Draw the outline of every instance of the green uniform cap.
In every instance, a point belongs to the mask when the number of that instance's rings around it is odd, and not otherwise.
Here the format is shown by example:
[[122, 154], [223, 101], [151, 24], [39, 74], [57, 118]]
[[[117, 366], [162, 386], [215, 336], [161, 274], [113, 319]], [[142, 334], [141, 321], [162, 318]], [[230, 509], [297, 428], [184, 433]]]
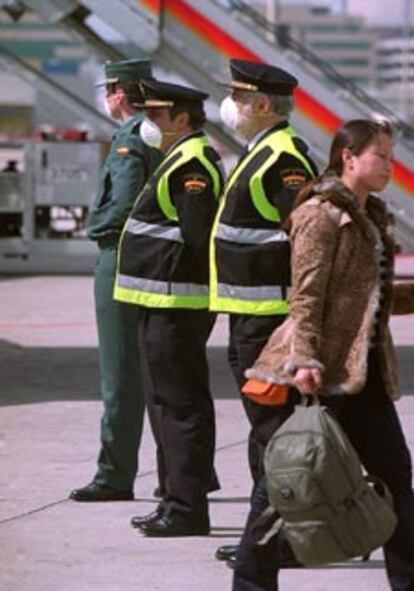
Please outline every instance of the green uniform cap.
[[151, 61], [147, 59], [129, 59], [131, 60], [109, 61], [104, 64], [105, 80], [96, 86], [103, 86], [107, 84], [120, 84], [130, 82], [138, 82], [143, 79], [152, 77]]

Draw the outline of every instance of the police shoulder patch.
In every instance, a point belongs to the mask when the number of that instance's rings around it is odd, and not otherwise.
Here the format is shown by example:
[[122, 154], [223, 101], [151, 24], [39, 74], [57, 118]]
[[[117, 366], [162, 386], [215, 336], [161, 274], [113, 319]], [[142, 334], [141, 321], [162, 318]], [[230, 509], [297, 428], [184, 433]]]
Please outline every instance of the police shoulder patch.
[[122, 155], [127, 155], [130, 151], [130, 149], [126, 146], [121, 146], [117, 148], [117, 154]]
[[290, 188], [296, 188], [302, 186], [306, 182], [307, 178], [306, 172], [302, 169], [298, 168], [291, 168], [285, 169], [280, 171], [281, 178], [283, 183], [285, 187]]
[[186, 175], [183, 179], [183, 183], [185, 191], [192, 194], [195, 194], [203, 192], [207, 186], [209, 181], [208, 177], [199, 173], [193, 173]]

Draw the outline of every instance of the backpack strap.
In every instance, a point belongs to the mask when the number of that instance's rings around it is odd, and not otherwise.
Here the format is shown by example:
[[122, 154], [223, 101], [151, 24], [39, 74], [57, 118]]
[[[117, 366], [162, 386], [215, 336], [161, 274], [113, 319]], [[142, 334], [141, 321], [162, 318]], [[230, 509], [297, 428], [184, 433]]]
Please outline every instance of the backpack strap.
[[312, 405], [320, 406], [320, 400], [317, 394], [301, 394], [300, 403], [300, 405], [305, 407], [314, 406]]
[[[278, 534], [282, 527], [283, 523], [283, 518], [279, 517], [262, 537], [261, 539], [256, 542], [256, 545], [263, 546], [267, 544], [274, 536]], [[266, 508], [265, 513], [267, 510]]]
[[281, 517], [275, 520], [274, 521], [275, 516], [279, 515], [275, 509], [270, 505], [269, 505], [261, 514], [253, 524], [252, 528], [260, 527], [264, 527], [270, 522], [271, 524], [266, 530], [265, 534], [255, 543], [261, 546], [266, 545], [269, 540], [273, 537], [280, 531], [283, 521]]

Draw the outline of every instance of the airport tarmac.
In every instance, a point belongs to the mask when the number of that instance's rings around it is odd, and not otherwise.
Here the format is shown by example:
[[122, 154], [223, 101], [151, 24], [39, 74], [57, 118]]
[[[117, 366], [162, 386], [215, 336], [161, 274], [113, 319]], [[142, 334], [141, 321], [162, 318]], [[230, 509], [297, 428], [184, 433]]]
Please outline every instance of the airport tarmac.
[[[101, 409], [98, 386], [97, 345], [92, 296], [92, 276], [17, 276], [0, 277], [0, 497], [0, 591], [203, 591], [230, 590], [232, 572], [213, 557], [217, 545], [235, 542], [241, 533], [248, 506], [250, 483], [246, 454], [248, 426], [226, 360], [227, 324], [225, 315], [219, 317], [209, 345], [212, 385], [217, 415], [217, 447], [216, 464], [222, 488], [210, 496], [212, 530], [210, 536], [189, 538], [147, 539], [128, 526], [131, 516], [153, 511], [156, 501], [151, 495], [156, 483], [154, 467], [154, 445], [147, 423], [139, 456], [140, 468], [135, 487], [136, 500], [132, 502], [81, 504], [67, 500], [69, 490], [88, 483], [94, 472], [98, 444]], [[386, 591], [388, 587], [383, 567], [382, 551], [376, 551], [367, 563], [357, 561], [321, 568], [286, 570], [280, 576], [280, 591]], [[397, 406], [412, 454], [414, 450], [414, 315], [392, 319], [392, 328], [400, 361], [402, 397]], [[401, 275], [414, 276], [413, 257], [401, 257], [397, 267]]]

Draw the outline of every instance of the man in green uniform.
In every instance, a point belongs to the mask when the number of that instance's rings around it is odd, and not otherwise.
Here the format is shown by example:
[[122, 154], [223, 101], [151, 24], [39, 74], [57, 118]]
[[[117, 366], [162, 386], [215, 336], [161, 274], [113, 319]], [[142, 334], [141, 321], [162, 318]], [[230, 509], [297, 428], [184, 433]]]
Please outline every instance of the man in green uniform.
[[139, 84], [140, 80], [151, 77], [151, 65], [149, 61], [136, 59], [105, 63], [106, 104], [110, 115], [122, 124], [113, 137], [109, 154], [102, 169], [98, 193], [89, 218], [87, 230], [90, 239], [96, 241], [99, 248], [99, 256], [95, 270], [95, 302], [98, 333], [101, 385], [101, 393], [104, 405], [104, 412], [101, 423], [101, 447], [97, 462], [97, 471], [91, 483], [70, 493], [70, 498], [76, 501], [109, 501], [133, 499], [133, 488], [138, 466], [137, 455], [141, 437], [144, 409], [144, 395], [141, 380], [137, 340], [137, 309], [113, 300], [113, 290], [116, 271], [118, 244], [123, 226], [139, 193], [161, 159], [161, 153], [142, 142], [139, 131], [143, 116], [133, 104], [142, 101]]
[[[230, 65], [232, 80], [229, 84], [232, 93], [221, 104], [221, 115], [224, 123], [239, 133], [246, 141], [246, 148], [242, 157], [228, 179], [212, 233], [210, 281], [210, 304], [213, 311], [230, 313], [229, 363], [240, 390], [246, 381], [244, 373], [253, 363], [275, 328], [282, 323], [288, 312], [288, 288], [290, 284], [290, 259], [289, 240], [284, 225], [300, 188], [316, 174], [316, 168], [309, 156], [305, 142], [297, 137], [288, 120], [294, 105], [293, 93], [298, 81], [286, 71], [268, 64], [232, 59]], [[251, 426], [248, 451], [251, 474], [256, 485], [263, 473], [263, 458], [266, 445], [270, 437], [289, 415], [294, 404], [294, 398], [291, 394], [285, 404], [278, 406], [263, 406], [244, 396], [242, 401]], [[221, 546], [216, 555], [218, 559], [230, 559], [235, 556], [236, 546]]]
[[208, 310], [208, 253], [209, 237], [223, 183], [220, 157], [210, 144], [202, 129], [205, 122], [203, 103], [208, 95], [187, 87], [152, 80], [143, 82], [147, 115], [141, 127], [141, 136], [148, 144], [159, 147], [165, 154], [164, 160], [137, 200], [126, 225], [121, 242], [118, 272], [114, 294], [116, 299], [140, 306], [139, 335], [140, 350], [145, 352], [145, 390], [165, 462], [166, 475], [164, 499], [150, 516], [132, 518], [132, 525], [148, 536], [206, 535], [210, 529], [207, 496], [212, 481], [215, 440], [214, 410], [209, 384], [206, 343], [214, 323], [214, 316]]

